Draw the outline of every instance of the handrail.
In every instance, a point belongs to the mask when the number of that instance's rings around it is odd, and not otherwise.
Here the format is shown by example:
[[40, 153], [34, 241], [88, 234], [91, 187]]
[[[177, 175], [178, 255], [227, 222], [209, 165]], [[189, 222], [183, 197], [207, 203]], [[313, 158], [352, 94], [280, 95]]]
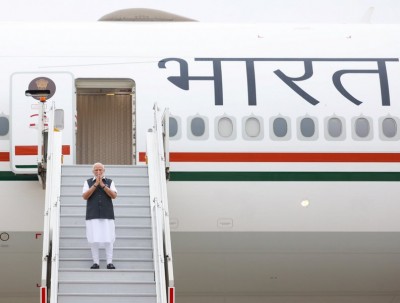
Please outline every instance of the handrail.
[[[161, 176], [160, 182], [161, 188], [161, 195], [163, 203], [163, 213], [164, 235], [165, 253], [168, 278], [167, 283], [168, 281], [167, 287], [174, 287], [173, 263], [172, 262], [172, 252], [170, 231], [169, 212], [169, 208], [167, 192], [167, 184], [166, 182], [167, 178], [166, 173], [166, 169], [169, 172], [169, 128], [169, 111], [167, 108], [164, 113], [163, 119], [159, 118], [156, 120], [158, 124], [156, 133], [158, 137], [159, 155], [160, 163], [159, 167]], [[156, 107], [155, 114], [156, 116], [159, 110]], [[168, 151], [163, 150], [165, 145], [165, 147]]]
[[[56, 131], [54, 128], [54, 118], [55, 106], [52, 102], [50, 109], [47, 113], [49, 120], [47, 154], [47, 170], [45, 200], [44, 227], [43, 236], [42, 266], [41, 287], [41, 303], [45, 303], [48, 301], [47, 294], [51, 289], [51, 285], [57, 285], [57, 280], [53, 280], [58, 276], [58, 245], [59, 229], [58, 225], [59, 219], [59, 203], [58, 203], [60, 192], [62, 145], [61, 138], [61, 132]], [[56, 302], [53, 297], [58, 292], [50, 291], [50, 302]]]
[[59, 244], [60, 205], [60, 197], [61, 175], [62, 153], [62, 136], [61, 132], [54, 132], [53, 136], [53, 148], [52, 153], [53, 165], [51, 174], [53, 179], [52, 184], [53, 188], [52, 195], [52, 202], [54, 203], [52, 209], [52, 219], [51, 219], [53, 228], [52, 237], [52, 255], [51, 262], [52, 260], [51, 273], [51, 303], [57, 303], [58, 283], [59, 251]]
[[166, 167], [164, 149], [164, 143], [162, 121], [157, 105], [154, 106], [154, 127], [147, 132], [147, 156], [149, 175], [149, 181], [151, 205], [153, 232], [153, 245], [155, 260], [155, 272], [157, 288], [157, 297], [160, 303], [168, 302], [172, 303], [174, 298], [170, 296], [174, 294], [174, 281], [171, 242], [169, 224], [169, 219], [168, 202], [166, 186]]
[[166, 287], [165, 278], [165, 273], [163, 251], [162, 235], [160, 235], [162, 228], [159, 218], [160, 200], [160, 192], [157, 168], [157, 160], [156, 143], [154, 134], [149, 131], [147, 135], [147, 152], [148, 162], [149, 184], [150, 194], [152, 227], [153, 251], [155, 271], [157, 302], [160, 303], [167, 303], [165, 292]]
[[160, 121], [161, 122], [162, 130], [162, 138], [164, 150], [163, 152], [165, 157], [165, 167], [166, 177], [168, 181], [169, 179], [170, 162], [169, 145], [169, 119], [170, 117], [168, 108], [166, 108], [164, 112], [164, 114]]

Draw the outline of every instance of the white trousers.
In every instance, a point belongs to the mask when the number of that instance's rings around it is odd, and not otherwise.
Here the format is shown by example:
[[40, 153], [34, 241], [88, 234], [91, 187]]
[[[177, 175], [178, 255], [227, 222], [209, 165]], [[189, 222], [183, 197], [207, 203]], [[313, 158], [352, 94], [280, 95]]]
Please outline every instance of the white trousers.
[[[96, 242], [90, 244], [92, 254], [93, 262], [99, 264], [100, 264], [100, 259], [99, 255], [100, 243]], [[103, 244], [106, 252], [107, 265], [108, 264], [112, 263], [113, 255], [113, 243], [109, 243], [109, 242]]]

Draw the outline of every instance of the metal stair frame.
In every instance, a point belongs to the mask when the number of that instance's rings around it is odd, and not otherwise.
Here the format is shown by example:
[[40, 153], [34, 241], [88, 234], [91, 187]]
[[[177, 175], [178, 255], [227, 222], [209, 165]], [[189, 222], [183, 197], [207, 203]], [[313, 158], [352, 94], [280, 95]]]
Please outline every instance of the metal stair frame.
[[[153, 250], [154, 269], [142, 269], [143, 274], [150, 272], [155, 278], [157, 303], [175, 303], [175, 292], [172, 262], [172, 255], [169, 224], [168, 202], [166, 188], [166, 164], [164, 148], [164, 136], [162, 120], [157, 106], [155, 104], [154, 111], [155, 122], [153, 129], [147, 133], [147, 149], [149, 184]], [[47, 171], [45, 203], [43, 243], [42, 274], [40, 291], [41, 303], [58, 303], [58, 295], [60, 255], [60, 222], [61, 173], [62, 159], [62, 133], [54, 129], [54, 118], [49, 118], [49, 139], [47, 155]], [[152, 303], [151, 294], [145, 294], [142, 299], [133, 300], [129, 296], [118, 296], [118, 302], [133, 302]], [[97, 302], [96, 296], [111, 297], [105, 294], [96, 295], [91, 299], [87, 297], [69, 293], [73, 296], [76, 296], [75, 301], [86, 303]], [[81, 284], [91, 284], [81, 280], [67, 282], [71, 285], [77, 281]], [[65, 268], [61, 277], [68, 277], [69, 270]], [[121, 230], [128, 232], [130, 226], [122, 226]], [[121, 274], [129, 274], [130, 269], [125, 269]], [[85, 226], [74, 226], [77, 231]], [[139, 282], [147, 287], [148, 282]], [[164, 118], [168, 122], [168, 114]], [[126, 285], [133, 281], [127, 280]], [[98, 280], [96, 283], [105, 283]], [[118, 246], [114, 250], [119, 250]], [[62, 257], [61, 262], [65, 261]], [[142, 252], [145, 253], [145, 247]], [[121, 254], [125, 251], [121, 250]]]

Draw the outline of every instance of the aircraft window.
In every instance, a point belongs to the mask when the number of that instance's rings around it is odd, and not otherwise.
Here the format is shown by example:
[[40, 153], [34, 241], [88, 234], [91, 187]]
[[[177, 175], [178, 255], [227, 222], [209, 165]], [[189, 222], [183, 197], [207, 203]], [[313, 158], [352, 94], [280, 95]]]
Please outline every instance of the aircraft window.
[[269, 119], [269, 133], [270, 137], [272, 140], [281, 141], [285, 141], [290, 140], [291, 136], [291, 122], [289, 117], [278, 115], [279, 116], [274, 116]]
[[181, 122], [180, 117], [171, 115], [169, 117], [169, 138], [172, 140], [179, 140], [181, 137]]
[[313, 137], [315, 133], [315, 124], [312, 118], [303, 118], [301, 121], [300, 126], [300, 130], [302, 135], [307, 138]]
[[286, 119], [279, 117], [280, 118], [276, 118], [273, 122], [273, 131], [275, 136], [279, 138], [281, 138], [285, 137], [288, 133], [288, 125]]
[[344, 140], [346, 137], [346, 123], [344, 118], [333, 115], [335, 116], [326, 117], [324, 120], [324, 128], [325, 138], [328, 140], [337, 141]]
[[4, 136], [8, 134], [9, 132], [9, 119], [6, 117], [0, 117], [0, 136]]
[[361, 138], [367, 138], [370, 132], [370, 126], [369, 121], [365, 118], [358, 118], [355, 123], [355, 132], [357, 136]]
[[217, 127], [216, 136], [218, 139], [226, 139], [224, 140], [230, 139], [234, 139], [236, 136], [235, 132], [234, 121], [232, 118], [224, 116], [225, 117], [217, 117], [216, 119], [217, 123]]
[[328, 132], [331, 137], [336, 138], [340, 137], [342, 133], [343, 126], [342, 125], [342, 121], [338, 118], [332, 118], [328, 120]]
[[173, 117], [169, 117], [169, 136], [171, 137], [175, 137], [178, 133], [178, 123], [177, 119]]
[[194, 118], [193, 118], [191, 122], [191, 131], [194, 136], [199, 137], [203, 136], [205, 132], [205, 123], [203, 119], [198, 117]]
[[252, 118], [248, 118], [245, 123], [245, 131], [247, 135], [248, 136], [254, 138], [254, 137], [258, 137], [260, 134], [261, 129], [260, 122], [257, 118], [251, 117]]
[[[208, 139], [209, 135], [209, 133], [208, 118], [204, 116], [200, 116], [198, 113], [197, 115], [188, 117], [188, 121], [187, 134], [188, 138], [194, 140], [204, 140]], [[178, 126], [179, 124], [179, 119], [178, 121]], [[179, 130], [178, 128], [178, 132], [179, 134]]]
[[394, 138], [397, 134], [397, 124], [394, 118], [385, 118], [382, 123], [382, 130], [385, 137], [390, 138]]
[[253, 115], [249, 115], [251, 116], [244, 116], [242, 119], [242, 130], [241, 128], [243, 138], [246, 140], [261, 140], [264, 138], [263, 119], [262, 117]]

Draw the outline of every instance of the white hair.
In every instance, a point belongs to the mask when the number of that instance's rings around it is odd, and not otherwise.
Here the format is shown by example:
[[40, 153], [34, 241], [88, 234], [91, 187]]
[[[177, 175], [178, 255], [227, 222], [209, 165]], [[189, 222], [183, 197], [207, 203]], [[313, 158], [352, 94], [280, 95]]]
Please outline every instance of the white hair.
[[94, 171], [95, 167], [96, 166], [100, 165], [103, 169], [104, 170], [105, 170], [104, 165], [102, 163], [98, 162], [96, 163], [94, 163], [92, 167], [92, 171]]

